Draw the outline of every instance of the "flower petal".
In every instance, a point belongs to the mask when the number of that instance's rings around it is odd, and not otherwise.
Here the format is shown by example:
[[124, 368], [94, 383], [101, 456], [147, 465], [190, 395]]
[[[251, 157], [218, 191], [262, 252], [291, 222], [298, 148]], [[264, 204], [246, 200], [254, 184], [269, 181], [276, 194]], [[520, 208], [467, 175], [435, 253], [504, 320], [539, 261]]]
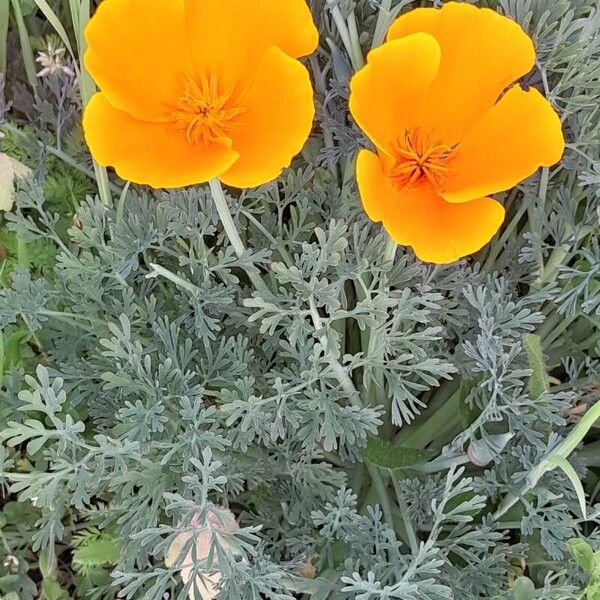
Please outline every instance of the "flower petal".
[[[368, 217], [375, 222], [383, 221], [387, 215], [394, 212], [397, 198], [398, 190], [393, 184], [391, 179], [385, 176], [384, 167], [379, 156], [372, 152], [364, 149], [359, 151], [357, 159], [356, 170], [357, 183], [363, 207]], [[409, 241], [395, 240], [401, 244], [406, 245]]]
[[508, 189], [530, 176], [541, 166], [549, 167], [559, 161], [564, 151], [564, 140], [560, 119], [548, 101], [535, 89], [524, 90], [514, 85], [482, 119], [458, 146], [443, 193], [444, 198], [451, 202], [462, 202]]
[[198, 76], [209, 70], [216, 70], [225, 85], [233, 85], [251, 77], [258, 63], [270, 46], [277, 46], [288, 55], [296, 58], [310, 54], [317, 48], [318, 34], [309, 8], [305, 0], [226, 0], [185, 0], [188, 38]]
[[417, 32], [424, 32], [433, 35], [440, 44], [442, 57], [438, 78], [432, 87], [431, 97], [424, 99], [428, 121], [422, 124], [433, 130], [444, 143], [452, 144], [458, 142], [487, 110], [495, 103], [502, 92], [511, 84], [531, 70], [535, 61], [535, 51], [532, 41], [517, 23], [491, 9], [479, 8], [467, 3], [447, 2], [441, 9], [419, 8], [408, 12], [397, 19], [389, 29], [388, 40], [395, 40]]
[[392, 180], [385, 176], [383, 164], [375, 154], [363, 150], [359, 155], [357, 165], [357, 179], [362, 202], [369, 217], [376, 221], [382, 220], [385, 229], [396, 242], [402, 245], [412, 246], [415, 253], [422, 261], [443, 264], [451, 263], [480, 249], [491, 240], [503, 221], [505, 212], [501, 204], [490, 198], [482, 198], [459, 204], [452, 204], [439, 197], [430, 185], [426, 184], [399, 189], [393, 185]]
[[191, 65], [185, 32], [184, 5], [182, 0], [103, 0], [85, 30], [87, 49], [85, 56], [85, 66], [109, 102], [115, 107], [143, 120], [154, 121], [164, 120], [179, 96], [183, 74], [191, 72]]
[[277, 47], [272, 47], [265, 54], [248, 89], [238, 102], [243, 110], [230, 134], [233, 141], [233, 147], [241, 157], [220, 178], [225, 184], [240, 188], [253, 187], [263, 184], [277, 177], [304, 145], [310, 132], [315, 112], [312, 88], [308, 71], [299, 61], [290, 57]]
[[392, 144], [404, 134], [405, 129], [413, 127], [420, 123], [423, 117], [422, 112], [423, 99], [437, 75], [440, 62], [440, 47], [434, 37], [427, 34], [418, 33], [385, 44], [371, 51], [367, 58], [367, 63], [351, 80], [349, 105], [351, 113], [359, 126], [377, 147], [392, 155]]
[[85, 110], [83, 121], [85, 138], [93, 156], [98, 163], [104, 166], [113, 166], [121, 178], [140, 184], [146, 184], [156, 188], [168, 188], [181, 187], [207, 181], [225, 171], [237, 160], [238, 154], [230, 148], [230, 139], [208, 147], [189, 145], [183, 132], [173, 128], [172, 124], [141, 122], [122, 111], [115, 109], [100, 92], [92, 97]]

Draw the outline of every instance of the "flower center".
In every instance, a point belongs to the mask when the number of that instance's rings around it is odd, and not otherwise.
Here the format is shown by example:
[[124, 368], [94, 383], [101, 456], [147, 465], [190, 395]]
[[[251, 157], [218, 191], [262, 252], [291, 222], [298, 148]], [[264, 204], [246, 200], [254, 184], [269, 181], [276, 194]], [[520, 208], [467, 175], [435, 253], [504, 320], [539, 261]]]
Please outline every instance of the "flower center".
[[394, 147], [396, 154], [396, 162], [392, 168], [390, 176], [398, 187], [402, 188], [413, 185], [424, 180], [428, 181], [435, 189], [439, 191], [448, 170], [448, 164], [451, 160], [456, 146], [451, 146], [437, 142], [433, 143], [417, 129], [413, 131], [406, 131], [403, 138], [399, 138]]
[[223, 90], [219, 88], [216, 76], [212, 75], [208, 77], [204, 76], [198, 82], [188, 77], [184, 78], [184, 89], [171, 115], [177, 128], [185, 131], [187, 141], [193, 145], [207, 145], [221, 138], [226, 137], [234, 125], [236, 117], [242, 113], [245, 109], [234, 106], [231, 102], [233, 87]]

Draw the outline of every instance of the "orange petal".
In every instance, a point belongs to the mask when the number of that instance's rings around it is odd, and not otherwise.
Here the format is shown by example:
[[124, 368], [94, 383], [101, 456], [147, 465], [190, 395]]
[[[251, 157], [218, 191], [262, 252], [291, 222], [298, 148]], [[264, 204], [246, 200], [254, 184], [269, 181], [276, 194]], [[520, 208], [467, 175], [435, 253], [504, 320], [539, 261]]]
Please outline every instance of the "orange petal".
[[138, 118], [150, 121], [162, 121], [178, 97], [182, 82], [182, 74], [190, 72], [191, 65], [185, 32], [184, 5], [182, 0], [103, 0], [85, 30], [87, 49], [85, 56], [85, 66], [109, 102], [114, 106]]
[[230, 148], [230, 140], [225, 140], [220, 144], [214, 144], [208, 147], [190, 145], [185, 138], [184, 132], [173, 128], [171, 124], [145, 122], [136, 120], [128, 114], [113, 107], [100, 92], [92, 97], [85, 110], [83, 120], [83, 127], [86, 141], [95, 160], [103, 166], [113, 166], [121, 178], [140, 184], [146, 184], [156, 188], [175, 188], [205, 182], [225, 171], [237, 160], [238, 154]]
[[541, 166], [551, 166], [560, 160], [564, 150], [564, 140], [560, 119], [548, 101], [535, 89], [524, 90], [514, 85], [482, 119], [458, 146], [455, 157], [451, 164], [449, 176], [444, 185], [443, 197], [450, 202], [462, 202], [508, 189], [530, 176]]
[[[358, 152], [356, 168], [356, 176], [363, 207], [369, 218], [375, 222], [385, 221], [386, 216], [395, 212], [398, 190], [393, 184], [391, 179], [385, 176], [384, 167], [380, 158], [372, 152], [364, 149]], [[408, 240], [395, 240], [403, 245], [408, 244]]]
[[535, 60], [535, 52], [532, 41], [517, 23], [493, 10], [464, 3], [448, 2], [441, 9], [421, 8], [410, 11], [398, 18], [389, 29], [388, 40], [395, 40], [419, 31], [433, 35], [440, 44], [442, 57], [438, 77], [432, 88], [430, 97], [421, 99], [426, 103], [427, 121], [422, 125], [435, 131], [440, 141], [449, 144], [457, 143], [473, 125], [497, 100], [500, 94], [511, 84], [531, 70]]
[[185, 0], [186, 16], [189, 43], [197, 72], [200, 76], [208, 70], [217, 72], [226, 86], [233, 85], [243, 79], [249, 79], [264, 53], [272, 46], [277, 46], [288, 55], [296, 58], [310, 54], [316, 49], [318, 42], [318, 32], [314, 24], [310, 10], [305, 0], [226, 0]]
[[225, 184], [241, 188], [254, 187], [275, 179], [305, 144], [311, 129], [315, 111], [312, 88], [308, 71], [299, 61], [290, 57], [277, 47], [272, 47], [266, 53], [260, 63], [255, 75], [246, 92], [237, 103], [244, 109], [230, 133], [234, 147], [241, 157], [220, 178]]
[[440, 62], [440, 48], [435, 38], [427, 34], [415, 34], [385, 44], [371, 51], [367, 58], [367, 63], [351, 80], [349, 105], [351, 113], [360, 127], [377, 147], [393, 155], [392, 146], [396, 139], [403, 136], [405, 129], [419, 125], [422, 118], [421, 108], [423, 103], [423, 98], [437, 75]]
[[369, 151], [362, 151], [359, 155], [357, 165], [357, 181], [363, 205], [369, 217], [376, 221], [382, 220], [385, 229], [396, 242], [402, 245], [412, 246], [415, 253], [422, 261], [443, 264], [451, 263], [480, 249], [494, 236], [504, 219], [504, 207], [491, 198], [482, 198], [459, 204], [452, 204], [439, 197], [429, 184], [400, 189], [394, 186], [391, 179], [385, 176], [383, 165], [379, 157]]

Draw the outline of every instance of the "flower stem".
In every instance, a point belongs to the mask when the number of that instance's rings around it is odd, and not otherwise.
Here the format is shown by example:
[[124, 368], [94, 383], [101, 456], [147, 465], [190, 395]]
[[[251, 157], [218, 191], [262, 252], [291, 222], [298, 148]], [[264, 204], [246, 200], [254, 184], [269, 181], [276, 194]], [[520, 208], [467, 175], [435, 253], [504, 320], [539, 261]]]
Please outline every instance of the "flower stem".
[[386, 25], [388, 22], [391, 8], [392, 0], [381, 0], [374, 34], [372, 47], [374, 48], [382, 44], [385, 35]]
[[418, 554], [419, 546], [412, 522], [411, 518], [410, 518], [408, 506], [402, 495], [399, 484], [392, 473], [391, 478], [396, 495], [397, 502], [407, 535], [412, 554], [414, 555]]
[[[374, 380], [368, 391], [368, 396], [373, 399], [375, 404], [380, 404], [384, 406], [385, 412], [385, 419], [382, 433], [385, 438], [388, 438], [393, 428], [391, 412], [391, 405], [392, 399], [390, 394], [385, 394], [385, 377], [383, 369], [379, 369], [374, 376]], [[384, 252], [382, 263], [383, 268], [387, 270], [391, 269], [393, 265], [397, 248], [397, 244], [392, 238], [388, 236]], [[375, 353], [376, 346], [380, 341], [377, 336], [375, 330], [371, 330], [368, 339], [367, 355], [371, 355]], [[382, 274], [381, 287], [383, 291], [388, 282], [388, 278]], [[385, 327], [385, 317], [379, 325]]]
[[342, 40], [343, 44], [350, 59], [351, 64], [354, 71], [360, 70], [364, 63], [362, 54], [362, 50], [358, 41], [358, 34], [354, 31], [354, 38], [351, 33], [339, 7], [338, 3], [333, 0], [327, 0], [334, 22]]
[[433, 440], [450, 430], [460, 419], [460, 406], [461, 398], [460, 389], [452, 395], [448, 401], [419, 426], [412, 430], [401, 430], [394, 442], [397, 445], [407, 446], [419, 448], [423, 448]]
[[385, 522], [394, 530], [393, 510], [392, 510], [390, 500], [387, 491], [386, 486], [380, 473], [378, 467], [366, 461], [365, 463], [374, 485], [379, 499], [381, 503]]
[[354, 58], [355, 69], [363, 68], [364, 64], [363, 51], [360, 42], [360, 38], [354, 10], [351, 10], [347, 20], [348, 29]]
[[558, 456], [566, 460], [584, 438], [594, 424], [600, 417], [600, 401], [597, 401], [583, 416], [579, 422], [563, 441], [558, 445], [548, 457], [543, 460], [536, 467], [532, 469], [526, 479], [524, 486], [518, 494], [509, 493], [501, 502], [492, 517], [496, 521], [503, 517], [523, 496], [535, 487], [544, 474], [556, 468], [556, 463], [551, 462], [552, 456]]
[[410, 4], [411, 0], [400, 0], [392, 10], [392, 0], [380, 0], [379, 5], [379, 10], [373, 38], [372, 48], [376, 48], [382, 44], [385, 38], [387, 32], [392, 22], [400, 12], [406, 5]]
[[[338, 380], [346, 393], [350, 396], [357, 396], [357, 391], [346, 369], [339, 362], [333, 354], [329, 346], [326, 335], [324, 333], [320, 338], [321, 343], [330, 365], [335, 373]], [[311, 318], [312, 318], [314, 327], [317, 332], [322, 331], [322, 323], [315, 304], [313, 296], [309, 301]]]
[[392, 237], [388, 235], [384, 252], [383, 262], [382, 263], [385, 268], [390, 269], [393, 265], [398, 245], [392, 238]]
[[[246, 253], [246, 249], [231, 216], [220, 181], [214, 177], [209, 183], [214, 203], [218, 213], [225, 232], [236, 254], [240, 258]], [[357, 392], [347, 371], [339, 362], [329, 347], [324, 334], [320, 339], [327, 358], [338, 380], [347, 394], [351, 396], [356, 396]], [[257, 291], [270, 294], [270, 291], [257, 271], [248, 269], [247, 273]], [[314, 326], [317, 331], [322, 330], [322, 323], [313, 299], [310, 299], [310, 311]]]
[[[246, 253], [246, 249], [240, 236], [232, 217], [228, 207], [223, 189], [220, 182], [217, 178], [213, 178], [209, 183], [214, 203], [225, 232], [238, 258], [240, 258]], [[270, 292], [268, 288], [257, 271], [253, 269], [246, 269], [247, 274], [257, 291], [269, 294]]]

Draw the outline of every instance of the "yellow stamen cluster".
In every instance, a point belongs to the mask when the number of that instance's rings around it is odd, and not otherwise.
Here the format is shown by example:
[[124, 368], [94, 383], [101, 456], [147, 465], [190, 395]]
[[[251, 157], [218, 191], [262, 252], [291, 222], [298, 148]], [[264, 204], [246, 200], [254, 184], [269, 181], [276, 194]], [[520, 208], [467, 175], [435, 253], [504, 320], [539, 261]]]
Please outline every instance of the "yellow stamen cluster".
[[391, 176], [398, 187], [402, 188], [413, 185], [425, 179], [438, 191], [448, 170], [448, 163], [451, 159], [455, 147], [437, 143], [431, 143], [418, 129], [414, 131], [405, 131], [404, 137], [399, 139], [394, 148], [396, 155], [396, 162], [391, 171]]
[[187, 141], [193, 145], [201, 144], [207, 145], [220, 139], [226, 137], [235, 123], [235, 118], [242, 113], [244, 109], [231, 105], [233, 87], [220, 91], [216, 76], [212, 75], [208, 77], [202, 77], [199, 83], [189, 77], [185, 77], [183, 92], [177, 102], [177, 109], [173, 111], [172, 117], [178, 129], [184, 129]]

